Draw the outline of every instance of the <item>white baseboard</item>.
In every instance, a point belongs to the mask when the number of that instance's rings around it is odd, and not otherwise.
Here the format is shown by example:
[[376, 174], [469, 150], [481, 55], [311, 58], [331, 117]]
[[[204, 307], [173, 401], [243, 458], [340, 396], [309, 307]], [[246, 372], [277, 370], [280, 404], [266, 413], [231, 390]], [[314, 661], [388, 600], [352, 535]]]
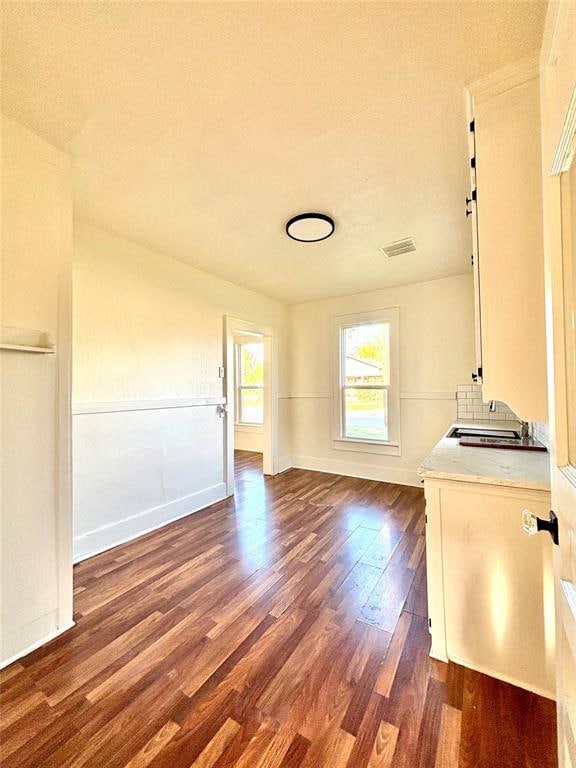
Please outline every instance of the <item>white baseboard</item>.
[[352, 462], [308, 456], [292, 456], [292, 466], [298, 468], [372, 480], [411, 486], [421, 487], [421, 481], [416, 470], [386, 466], [371, 465], [358, 462]]
[[556, 696], [554, 692], [519, 680], [512, 676], [506, 675], [489, 667], [472, 663], [468, 660], [464, 660], [450, 653], [449, 658], [452, 662], [486, 675], [510, 684], [533, 693], [542, 697], [556, 701]]
[[8, 658], [0, 661], [0, 670], [8, 666], [31, 653], [64, 633], [74, 626], [76, 622], [72, 621], [67, 624], [51, 632], [39, 640], [29, 645]]
[[227, 497], [226, 483], [220, 483], [159, 506], [144, 511], [94, 530], [75, 538], [73, 545], [74, 552], [73, 561], [76, 563], [136, 538], [217, 502]]
[[449, 661], [448, 657], [444, 654], [436, 651], [432, 648], [431, 647], [429, 654], [430, 657], [436, 660], [446, 663], [450, 662]]
[[281, 473], [293, 467], [293, 463], [292, 456], [285, 456], [278, 459], [278, 473]]

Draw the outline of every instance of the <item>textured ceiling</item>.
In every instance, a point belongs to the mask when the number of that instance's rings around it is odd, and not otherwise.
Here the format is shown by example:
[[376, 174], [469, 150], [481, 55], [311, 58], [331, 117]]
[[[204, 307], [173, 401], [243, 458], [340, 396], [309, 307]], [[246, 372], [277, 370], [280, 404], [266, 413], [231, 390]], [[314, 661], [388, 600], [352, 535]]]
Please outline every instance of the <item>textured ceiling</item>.
[[[3, 112], [71, 154], [74, 160], [75, 207], [79, 217], [217, 275], [291, 303], [468, 272], [471, 238], [463, 207], [468, 175], [463, 85], [539, 47], [546, 5], [540, 2], [251, 2], [56, 2], [3, 2]], [[336, 219], [337, 233], [327, 241], [306, 245], [287, 239], [283, 224], [293, 214], [311, 209], [329, 213]], [[407, 236], [416, 238], [418, 252], [389, 259], [377, 250], [381, 245]]]

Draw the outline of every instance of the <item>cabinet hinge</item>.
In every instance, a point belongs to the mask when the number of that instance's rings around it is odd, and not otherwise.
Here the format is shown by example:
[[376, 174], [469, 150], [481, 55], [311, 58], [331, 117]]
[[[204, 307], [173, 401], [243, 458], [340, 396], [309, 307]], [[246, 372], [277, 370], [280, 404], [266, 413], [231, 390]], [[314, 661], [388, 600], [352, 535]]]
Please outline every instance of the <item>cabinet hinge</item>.
[[428, 522], [427, 514], [425, 514], [425, 524], [429, 523]]
[[428, 620], [428, 626], [431, 630], [432, 625], [432, 621], [430, 617]]
[[471, 193], [471, 199], [474, 201], [478, 200], [477, 199], [477, 191], [475, 188]]
[[471, 254], [471, 265], [474, 266], [474, 254]]
[[476, 167], [476, 158], [474, 157], [473, 156], [470, 160], [470, 165], [472, 169], [475, 169]]
[[478, 378], [482, 379], [483, 374], [483, 370], [481, 366], [477, 368], [478, 372]]
[[474, 132], [475, 130], [475, 119], [472, 119], [469, 124], [469, 130], [470, 132]]

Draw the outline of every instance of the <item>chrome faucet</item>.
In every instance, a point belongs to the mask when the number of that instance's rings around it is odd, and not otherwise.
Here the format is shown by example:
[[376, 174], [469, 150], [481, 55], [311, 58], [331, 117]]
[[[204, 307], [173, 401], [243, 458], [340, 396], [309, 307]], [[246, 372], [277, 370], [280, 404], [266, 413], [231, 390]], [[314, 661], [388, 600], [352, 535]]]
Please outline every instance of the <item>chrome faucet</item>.
[[[520, 425], [521, 437], [522, 439], [526, 439], [530, 437], [530, 427], [529, 422], [524, 421], [520, 421]], [[489, 400], [489, 412], [496, 412], [496, 400]]]

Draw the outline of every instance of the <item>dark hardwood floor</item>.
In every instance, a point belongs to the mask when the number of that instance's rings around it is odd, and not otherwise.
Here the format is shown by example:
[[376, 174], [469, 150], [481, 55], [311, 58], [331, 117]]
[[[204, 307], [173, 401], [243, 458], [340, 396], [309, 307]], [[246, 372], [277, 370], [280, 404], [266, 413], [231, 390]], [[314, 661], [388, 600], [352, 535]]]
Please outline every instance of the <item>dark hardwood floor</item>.
[[1, 672], [3, 768], [78, 768], [82, 766], [150, 768], [229, 767], [242, 768], [551, 768], [556, 765], [553, 703], [466, 669], [430, 660], [426, 613], [423, 496], [421, 489], [297, 470], [264, 480], [258, 455], [238, 452], [236, 496], [75, 567], [75, 629]]

